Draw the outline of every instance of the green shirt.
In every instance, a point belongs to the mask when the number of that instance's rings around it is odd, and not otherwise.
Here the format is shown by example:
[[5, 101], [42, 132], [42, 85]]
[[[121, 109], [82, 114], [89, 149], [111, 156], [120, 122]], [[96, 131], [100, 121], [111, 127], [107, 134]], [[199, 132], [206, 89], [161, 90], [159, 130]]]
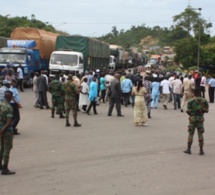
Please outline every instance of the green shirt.
[[[1, 103], [0, 104], [0, 128], [1, 128], [7, 124], [7, 118], [12, 118], [13, 116], [13, 109], [10, 105], [3, 102]], [[11, 127], [9, 128], [8, 129], [8, 130], [12, 130], [12, 127]]]

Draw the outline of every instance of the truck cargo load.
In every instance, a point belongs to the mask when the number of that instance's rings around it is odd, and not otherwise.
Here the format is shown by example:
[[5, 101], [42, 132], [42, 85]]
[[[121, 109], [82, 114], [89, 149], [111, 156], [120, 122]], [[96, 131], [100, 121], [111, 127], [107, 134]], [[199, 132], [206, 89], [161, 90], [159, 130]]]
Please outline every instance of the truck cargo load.
[[45, 60], [49, 59], [51, 54], [55, 49], [56, 39], [59, 34], [50, 32], [44, 30], [32, 28], [17, 27], [19, 28], [15, 28], [13, 32], [11, 34], [10, 39], [15, 40], [35, 40], [36, 42], [36, 48], [34, 49], [38, 49], [40, 52], [40, 57]]
[[118, 45], [110, 45], [110, 54], [114, 56], [115, 57], [116, 65], [116, 69], [123, 68], [125, 65], [125, 51], [123, 47]]

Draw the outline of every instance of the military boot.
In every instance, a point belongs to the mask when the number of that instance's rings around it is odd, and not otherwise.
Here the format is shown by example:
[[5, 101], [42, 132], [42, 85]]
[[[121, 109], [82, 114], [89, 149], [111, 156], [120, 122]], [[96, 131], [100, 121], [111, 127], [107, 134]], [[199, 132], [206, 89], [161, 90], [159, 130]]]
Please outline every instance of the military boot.
[[203, 146], [200, 146], [200, 150], [199, 155], [204, 155]]
[[82, 125], [80, 124], [75, 120], [74, 125], [74, 127], [80, 127]]
[[72, 125], [70, 124], [68, 119], [66, 119], [66, 127], [68, 127]]
[[9, 170], [7, 165], [3, 165], [1, 175], [12, 175], [16, 173], [14, 172]]
[[60, 118], [66, 118], [64, 117], [62, 112], [60, 112], [59, 117]]
[[191, 147], [192, 143], [188, 143], [187, 151], [186, 149], [184, 152], [184, 153], [191, 154]]

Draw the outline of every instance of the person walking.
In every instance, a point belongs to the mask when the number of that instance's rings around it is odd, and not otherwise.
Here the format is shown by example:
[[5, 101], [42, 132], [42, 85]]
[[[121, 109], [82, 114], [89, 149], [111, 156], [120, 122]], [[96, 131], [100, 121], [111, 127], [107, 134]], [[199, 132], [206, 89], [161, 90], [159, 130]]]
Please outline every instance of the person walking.
[[189, 75], [188, 78], [189, 79], [184, 80], [182, 90], [183, 97], [182, 98], [181, 112], [183, 112], [185, 105], [187, 102], [188, 101], [192, 98], [192, 90], [194, 87], [193, 82], [192, 84], [191, 77], [193, 76]]
[[57, 74], [52, 81], [50, 83], [48, 87], [48, 91], [52, 94], [52, 103], [51, 114], [51, 118], [54, 118], [55, 109], [56, 107], [59, 114], [59, 118], [66, 118], [63, 115], [63, 109], [64, 99], [61, 97], [64, 97], [65, 91], [63, 84], [59, 81], [59, 77]]
[[125, 106], [126, 107], [127, 107], [130, 99], [132, 89], [133, 85], [131, 80], [129, 79], [128, 75], [126, 75], [124, 80], [122, 81], [121, 86], [122, 91], [123, 95], [123, 103]]
[[87, 79], [86, 76], [83, 80], [83, 82], [81, 84], [80, 97], [79, 102], [79, 106], [83, 108], [81, 108], [82, 110], [82, 111], [86, 112], [87, 107], [89, 104], [89, 87], [87, 83]]
[[22, 66], [20, 63], [19, 66], [17, 69], [17, 80], [18, 78], [17, 88], [19, 88], [21, 92], [24, 92], [23, 87], [23, 73]]
[[163, 100], [163, 105], [164, 109], [168, 110], [167, 109], [167, 102], [168, 102], [171, 91], [170, 92], [171, 88], [170, 90], [171, 86], [170, 88], [170, 81], [166, 78], [168, 77], [164, 77], [160, 84], [160, 89]]
[[213, 76], [213, 74], [210, 79], [208, 84], [209, 98], [210, 103], [214, 103], [214, 98], [215, 84], [215, 80]]
[[204, 139], [203, 134], [205, 130], [204, 129], [204, 118], [203, 114], [208, 112], [209, 107], [208, 103], [206, 99], [201, 97], [199, 93], [199, 89], [198, 88], [192, 90], [194, 97], [188, 102], [187, 109], [187, 114], [189, 115], [189, 119], [188, 132], [189, 133], [188, 140], [188, 144], [187, 148], [184, 152], [184, 153], [191, 154], [191, 147], [193, 142], [193, 138], [195, 131], [196, 127], [198, 131], [198, 135], [200, 151], [199, 154], [202, 155], [204, 154], [203, 147], [204, 143]]
[[182, 88], [182, 84], [181, 80], [180, 80], [178, 75], [176, 75], [176, 79], [172, 82], [173, 91], [174, 101], [174, 110], [178, 109], [176, 108], [181, 109], [181, 98]]
[[118, 117], [122, 117], [125, 115], [122, 115], [121, 110], [121, 103], [122, 93], [120, 83], [120, 74], [116, 73], [115, 76], [115, 77], [111, 82], [110, 90], [111, 92], [109, 105], [108, 116], [112, 116], [112, 113], [114, 105], [116, 104], [116, 108], [117, 114]]
[[100, 82], [99, 81], [100, 85], [101, 97], [99, 99], [100, 104], [102, 102], [100, 102], [102, 99], [103, 103], [105, 103], [106, 89], [106, 84], [105, 73], [103, 72], [101, 73]]
[[17, 80], [13, 79], [12, 78], [12, 82], [11, 85], [10, 90], [13, 94], [12, 99], [10, 103], [13, 109], [13, 114], [12, 123], [13, 131], [14, 135], [19, 135], [20, 133], [18, 131], [17, 126], [20, 120], [20, 113], [19, 108], [21, 108], [19, 93], [17, 87]]
[[33, 89], [32, 89], [35, 95], [35, 99], [36, 99], [34, 106], [36, 108], [40, 107], [39, 106], [39, 99], [38, 101], [39, 95], [37, 85], [37, 80], [39, 76], [39, 73], [37, 72], [35, 72], [35, 74], [33, 78]]
[[158, 78], [156, 77], [152, 79], [154, 80], [152, 83], [152, 95], [151, 108], [153, 108], [157, 109], [158, 107], [158, 103], [160, 95], [160, 83], [158, 82]]
[[152, 87], [151, 82], [149, 76], [145, 76], [143, 83], [143, 85], [146, 89], [147, 92], [145, 96], [144, 95], [146, 105], [147, 107], [148, 114], [148, 118], [151, 118], [151, 98], [152, 100], [151, 91]]
[[140, 122], [141, 124], [142, 125], [147, 125], [146, 123], [148, 119], [147, 114], [147, 109], [144, 97], [147, 93], [146, 89], [147, 88], [143, 87], [143, 83], [142, 80], [140, 80], [137, 82], [137, 86], [133, 88], [132, 93], [135, 97], [134, 110], [134, 123], [136, 127]]
[[76, 98], [76, 94], [78, 94], [78, 89], [76, 85], [73, 81], [73, 77], [70, 73], [68, 76], [67, 83], [65, 85], [65, 103], [66, 115], [65, 113], [66, 121], [66, 127], [68, 127], [72, 125], [69, 122], [69, 115], [71, 109], [73, 113], [74, 124], [74, 127], [79, 127], [82, 125], [77, 122], [77, 109]]
[[201, 79], [201, 83], [200, 85], [201, 95], [204, 99], [205, 97], [205, 92], [207, 80], [204, 73], [203, 73]]
[[[12, 175], [16, 173], [14, 172], [9, 170], [8, 168], [10, 152], [12, 148], [13, 142], [13, 129], [11, 125], [12, 123], [13, 112], [13, 108], [11, 107], [10, 102], [12, 99], [13, 93], [10, 91], [6, 91], [5, 94], [5, 102], [1, 102], [0, 105], [0, 166], [1, 174], [4, 175]], [[3, 161], [3, 165], [2, 163]]]
[[93, 107], [94, 114], [96, 115], [97, 113], [96, 107], [98, 92], [98, 85], [96, 81], [96, 78], [94, 77], [90, 84], [89, 97], [90, 102], [91, 102], [86, 112], [89, 116], [90, 114], [91, 107]]
[[46, 76], [45, 76], [41, 73], [37, 80], [37, 86], [39, 95], [39, 99], [38, 99], [39, 101], [40, 109], [43, 109], [44, 104], [46, 107], [46, 109], [50, 109], [49, 104], [48, 106], [47, 94], [46, 94], [48, 90], [48, 85]]

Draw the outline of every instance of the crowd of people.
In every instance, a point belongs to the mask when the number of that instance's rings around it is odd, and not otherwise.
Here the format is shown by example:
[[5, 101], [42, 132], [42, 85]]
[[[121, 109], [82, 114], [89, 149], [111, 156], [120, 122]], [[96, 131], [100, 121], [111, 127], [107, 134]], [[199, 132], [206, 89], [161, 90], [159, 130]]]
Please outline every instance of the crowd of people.
[[[204, 131], [203, 120], [204, 122], [203, 114], [208, 112], [208, 104], [205, 98], [205, 89], [207, 84], [207, 80], [205, 76], [197, 71], [191, 75], [183, 75], [180, 73], [172, 72], [152, 71], [142, 74], [138, 71], [135, 75], [131, 70], [126, 71], [122, 70], [114, 72], [110, 70], [98, 70], [93, 71], [89, 69], [83, 77], [79, 74], [73, 75], [70, 73], [62, 73], [58, 75], [48, 75], [48, 71], [35, 72], [33, 79], [33, 91], [36, 99], [34, 105], [35, 108], [44, 109], [44, 107], [51, 110], [51, 118], [55, 118], [56, 113], [60, 119], [65, 119], [65, 127], [71, 127], [69, 118], [71, 110], [73, 114], [74, 127], [79, 127], [82, 125], [78, 123], [78, 112], [81, 111], [90, 116], [92, 107], [94, 115], [98, 115], [97, 106], [101, 104], [109, 103], [107, 114], [108, 118], [112, 116], [114, 105], [116, 108], [117, 117], [125, 117], [122, 113], [122, 106], [127, 107], [129, 106], [133, 108], [134, 124], [136, 126], [141, 125], [146, 126], [148, 121], [151, 117], [151, 109], [155, 110], [159, 108], [159, 103], [162, 102], [164, 110], [168, 110], [168, 103], [173, 101], [174, 110], [178, 109], [183, 113], [187, 103], [187, 112], [190, 116], [189, 127], [188, 148], [184, 152], [191, 155], [191, 148], [195, 127], [198, 131], [200, 150], [200, 155], [204, 154], [203, 147], [203, 135]], [[0, 140], [1, 144], [0, 161], [3, 165], [0, 162], [0, 167], [3, 175], [16, 174], [8, 169], [9, 155], [12, 145], [12, 137], [19, 134], [17, 127], [20, 120], [20, 115], [19, 110], [21, 106], [18, 88], [23, 92], [23, 75], [21, 65], [16, 75], [8, 66], [5, 70], [5, 77], [3, 85], [0, 89]], [[214, 101], [215, 79], [211, 76], [208, 83], [209, 89], [209, 100], [212, 104]], [[51, 108], [49, 105], [47, 93], [51, 93]]]

